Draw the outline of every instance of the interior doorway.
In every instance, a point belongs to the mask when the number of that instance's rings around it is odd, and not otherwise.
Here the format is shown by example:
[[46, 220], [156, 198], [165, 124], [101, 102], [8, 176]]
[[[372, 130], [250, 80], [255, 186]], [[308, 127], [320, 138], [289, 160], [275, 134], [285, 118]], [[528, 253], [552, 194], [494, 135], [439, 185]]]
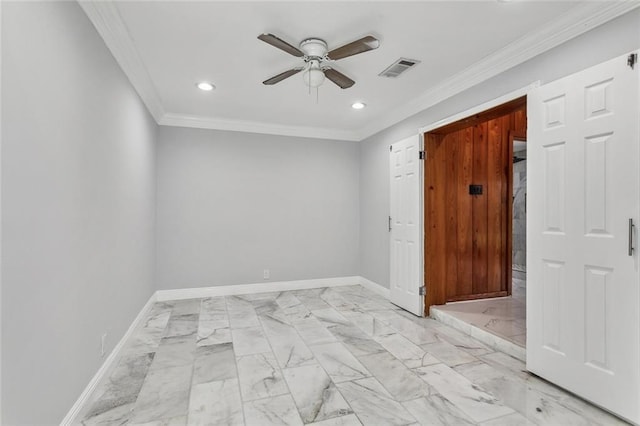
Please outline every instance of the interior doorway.
[[513, 145], [513, 170], [512, 174], [513, 178], [512, 219], [512, 294], [513, 298], [519, 299], [526, 303], [526, 229], [527, 207], [527, 148], [526, 139], [518, 137], [512, 141]]
[[512, 295], [513, 233], [513, 174], [514, 140], [524, 141], [526, 137], [526, 95], [517, 99], [423, 134], [426, 154], [424, 194], [425, 208], [424, 218], [425, 228], [425, 312], [428, 316], [430, 306], [455, 302], [508, 296]]
[[510, 174], [512, 178], [512, 224], [511, 231], [512, 286], [511, 297], [492, 298], [482, 299], [461, 303], [452, 303], [435, 307], [431, 311], [434, 316], [446, 323], [456, 326], [456, 321], [470, 325], [477, 329], [498, 337], [509, 344], [501, 344], [502, 350], [519, 359], [525, 361], [526, 333], [526, 244], [527, 180], [527, 150], [526, 139], [521, 135], [510, 134], [509, 142], [512, 146], [512, 169]]

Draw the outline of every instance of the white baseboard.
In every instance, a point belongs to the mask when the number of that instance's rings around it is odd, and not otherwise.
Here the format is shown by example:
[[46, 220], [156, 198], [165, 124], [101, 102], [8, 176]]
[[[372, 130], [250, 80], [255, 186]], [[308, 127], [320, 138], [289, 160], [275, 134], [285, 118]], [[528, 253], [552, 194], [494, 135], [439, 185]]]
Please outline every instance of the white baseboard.
[[321, 279], [300, 280], [294, 281], [267, 282], [248, 284], [233, 285], [167, 290], [158, 290], [156, 293], [157, 301], [178, 300], [185, 299], [248, 294], [268, 292], [308, 289], [326, 287], [331, 287], [361, 284], [361, 277], [357, 276], [351, 276], [347, 277], [341, 277]]
[[131, 324], [126, 332], [115, 346], [91, 380], [73, 406], [62, 421], [60, 425], [74, 425], [79, 423], [79, 419], [76, 418], [86, 404], [98, 385], [114, 363], [125, 344], [139, 324], [145, 319], [150, 309], [156, 301], [156, 293], [153, 293]]
[[363, 277], [359, 277], [360, 279], [360, 285], [388, 299], [390, 298], [390, 290], [387, 288], [368, 279]]

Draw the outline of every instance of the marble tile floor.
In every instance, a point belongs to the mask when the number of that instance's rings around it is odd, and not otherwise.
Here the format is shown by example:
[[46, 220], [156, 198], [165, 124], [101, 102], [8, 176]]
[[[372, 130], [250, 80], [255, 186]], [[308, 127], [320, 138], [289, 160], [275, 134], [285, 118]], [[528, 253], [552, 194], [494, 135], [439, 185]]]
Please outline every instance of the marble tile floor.
[[103, 381], [99, 384], [78, 417], [82, 425], [314, 425], [318, 426], [379, 425], [607, 425], [624, 423], [595, 407], [526, 372], [523, 363], [503, 353], [494, 351], [468, 336], [432, 319], [416, 317], [396, 307], [380, 296], [360, 286], [339, 287], [186, 300], [156, 303], [126, 344]]
[[[506, 297], [451, 303], [436, 307], [441, 314], [446, 314], [456, 319], [506, 340], [524, 348], [526, 344], [526, 299], [525, 280], [514, 278], [512, 288], [512, 297]], [[453, 322], [447, 322], [450, 326]]]

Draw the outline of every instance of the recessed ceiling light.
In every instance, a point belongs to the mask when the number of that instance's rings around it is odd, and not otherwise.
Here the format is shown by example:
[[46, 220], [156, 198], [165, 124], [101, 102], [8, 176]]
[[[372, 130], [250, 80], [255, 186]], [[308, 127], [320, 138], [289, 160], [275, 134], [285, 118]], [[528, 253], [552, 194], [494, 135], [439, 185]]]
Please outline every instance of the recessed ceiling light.
[[208, 82], [200, 82], [195, 85], [201, 90], [206, 91], [211, 91], [216, 88], [215, 87], [214, 85]]
[[366, 104], [365, 104], [361, 102], [356, 102], [352, 104], [352, 108], [357, 110], [362, 109], [366, 107]]

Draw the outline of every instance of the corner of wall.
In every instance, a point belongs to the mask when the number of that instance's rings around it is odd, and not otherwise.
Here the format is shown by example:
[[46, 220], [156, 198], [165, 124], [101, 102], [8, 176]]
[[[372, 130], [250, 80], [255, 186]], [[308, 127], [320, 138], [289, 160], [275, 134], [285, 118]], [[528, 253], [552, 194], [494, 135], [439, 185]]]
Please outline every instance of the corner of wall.
[[114, 365], [116, 360], [120, 354], [126, 343], [131, 337], [134, 332], [147, 316], [157, 299], [157, 292], [153, 292], [148, 300], [139, 312], [122, 337], [109, 354], [98, 370], [89, 382], [74, 404], [61, 422], [60, 424], [66, 426], [74, 425], [79, 423], [78, 417], [86, 407], [85, 406], [88, 401], [100, 382], [105, 378]]
[[390, 290], [387, 288], [381, 285], [362, 276], [360, 276], [360, 284], [367, 289], [372, 291], [388, 299], [390, 298]]
[[358, 220], [357, 243], [357, 274], [361, 277], [363, 273], [362, 256], [362, 242], [361, 238], [362, 234], [362, 188], [363, 190], [362, 181], [362, 150], [363, 144], [361, 140], [358, 144], [358, 177], [357, 181], [358, 193], [358, 212], [357, 216]]
[[153, 197], [152, 226], [153, 230], [152, 241], [152, 265], [151, 278], [152, 282], [151, 288], [152, 296], [155, 296], [159, 289], [158, 280], [158, 231], [157, 233], [158, 225], [158, 174], [159, 150], [158, 146], [159, 142], [160, 125], [156, 124], [153, 139], [153, 188], [154, 192]]

